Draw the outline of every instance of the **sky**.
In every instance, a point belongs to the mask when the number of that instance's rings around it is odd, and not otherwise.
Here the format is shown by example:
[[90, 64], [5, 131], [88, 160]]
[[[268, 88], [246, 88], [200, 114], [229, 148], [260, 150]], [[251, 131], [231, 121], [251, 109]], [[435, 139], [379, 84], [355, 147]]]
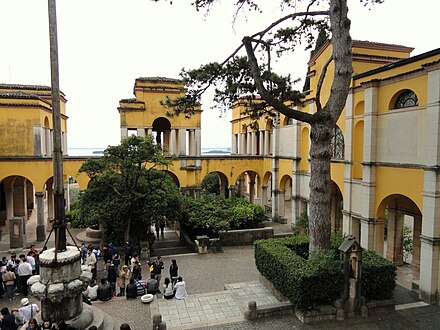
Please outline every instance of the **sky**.
[[[60, 88], [67, 97], [68, 131], [68, 148], [104, 148], [109, 145], [117, 145], [120, 141], [119, 114], [117, 110], [119, 99], [132, 98], [135, 78], [159, 76], [177, 78], [182, 68], [196, 68], [205, 63], [223, 60], [238, 47], [242, 38], [262, 29], [288, 12], [280, 13], [277, 0], [259, 1], [265, 4], [263, 14], [248, 12], [241, 13], [233, 25], [232, 18], [234, 13], [233, 0], [218, 1], [209, 14], [198, 12], [190, 4], [191, 0], [175, 0], [171, 6], [168, 1], [134, 0], [57, 0]], [[0, 58], [0, 83], [50, 85], [50, 68], [47, 0], [0, 0], [0, 28], [2, 32]], [[350, 11], [349, 16], [352, 21], [351, 35], [353, 39], [389, 43], [414, 47], [413, 56], [440, 47], [438, 15], [440, 11], [440, 0], [385, 0], [384, 4], [367, 9], [357, 0], [349, 0]], [[202, 148], [230, 147], [230, 112], [221, 118], [218, 109], [213, 108], [208, 94], [202, 101]], [[283, 74], [290, 73], [293, 78], [305, 77], [309, 52], [300, 47], [298, 51], [277, 62], [273, 67]]]

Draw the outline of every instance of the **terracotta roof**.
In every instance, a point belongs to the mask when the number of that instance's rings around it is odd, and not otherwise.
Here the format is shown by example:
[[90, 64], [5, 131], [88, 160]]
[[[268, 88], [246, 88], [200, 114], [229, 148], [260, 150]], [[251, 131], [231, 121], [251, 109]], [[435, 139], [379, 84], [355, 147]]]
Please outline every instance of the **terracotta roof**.
[[27, 99], [31, 99], [42, 100], [38, 95], [31, 93], [27, 93], [20, 91], [12, 91], [10, 92], [0, 92], [0, 98], [8, 98]]
[[12, 84], [6, 84], [0, 83], [0, 89], [4, 89], [19, 90], [19, 89], [26, 90], [51, 90], [51, 88], [50, 86], [38, 85], [32, 85]]
[[118, 102], [125, 103], [134, 103], [138, 102], [136, 98], [129, 98], [127, 99], [122, 99]]
[[136, 81], [147, 82], [158, 82], [175, 83], [182, 83], [182, 81], [178, 79], [163, 77], [140, 77], [136, 79]]

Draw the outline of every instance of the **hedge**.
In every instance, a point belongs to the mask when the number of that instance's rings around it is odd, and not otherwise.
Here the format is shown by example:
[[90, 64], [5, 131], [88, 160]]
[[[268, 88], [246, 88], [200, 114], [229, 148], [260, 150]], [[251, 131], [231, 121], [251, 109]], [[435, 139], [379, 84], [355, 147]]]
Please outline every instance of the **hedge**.
[[[299, 309], [310, 309], [317, 305], [330, 303], [341, 297], [344, 283], [339, 258], [339, 247], [345, 238], [339, 235], [333, 235], [330, 251], [318, 253], [308, 259], [308, 246], [309, 240], [308, 236], [299, 235], [288, 237], [255, 241], [255, 258], [257, 269], [285, 296]], [[388, 299], [392, 297], [395, 286], [396, 266], [373, 252], [364, 250], [363, 254], [362, 275], [362, 295], [368, 299]]]

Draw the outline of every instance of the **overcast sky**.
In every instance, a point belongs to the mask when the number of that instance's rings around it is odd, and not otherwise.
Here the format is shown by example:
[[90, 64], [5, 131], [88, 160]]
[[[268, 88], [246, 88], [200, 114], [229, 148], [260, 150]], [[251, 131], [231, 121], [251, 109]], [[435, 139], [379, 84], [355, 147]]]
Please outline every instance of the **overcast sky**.
[[[252, 13], [241, 14], [236, 24], [232, 26], [233, 0], [219, 1], [208, 17], [190, 5], [191, 0], [175, 0], [173, 4], [148, 0], [57, 0], [60, 88], [67, 96], [68, 128], [68, 148], [89, 147], [93, 148], [119, 144], [120, 138], [118, 104], [120, 99], [133, 97], [134, 82], [137, 77], [160, 76], [178, 78], [181, 68], [194, 68], [209, 61], [221, 61], [237, 47], [242, 37], [262, 29], [280, 16], [277, 5], [281, 1], [267, 0], [268, 6], [263, 15]], [[50, 71], [47, 0], [0, 0], [0, 28], [2, 32], [0, 58], [0, 83], [50, 85]], [[358, 0], [349, 0], [353, 39], [397, 44], [414, 47], [413, 55], [419, 54], [440, 47], [438, 15], [440, 11], [440, 0], [385, 0], [385, 3], [369, 10], [360, 5]], [[205, 99], [203, 104], [202, 127], [202, 147], [221, 147], [230, 146], [230, 116], [219, 118], [219, 112], [210, 108], [209, 100]], [[300, 51], [278, 63], [278, 69], [301, 78], [305, 76], [308, 52]]]

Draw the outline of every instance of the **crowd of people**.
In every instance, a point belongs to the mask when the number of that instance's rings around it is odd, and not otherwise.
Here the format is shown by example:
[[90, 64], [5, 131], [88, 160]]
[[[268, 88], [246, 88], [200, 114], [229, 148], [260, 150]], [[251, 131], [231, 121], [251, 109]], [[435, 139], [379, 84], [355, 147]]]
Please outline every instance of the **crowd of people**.
[[[169, 276], [165, 277], [161, 286], [162, 274], [165, 267], [163, 260], [160, 256], [154, 260], [142, 265], [138, 255], [132, 245], [128, 241], [124, 247], [124, 260], [119, 254], [115, 246], [111, 243], [104, 245], [102, 251], [98, 248], [81, 244], [80, 251], [82, 265], [86, 265], [92, 273], [92, 280], [83, 293], [83, 301], [90, 304], [95, 300], [107, 301], [116, 296], [135, 299], [146, 294], [154, 295], [168, 299], [187, 299], [186, 285], [182, 277], [178, 275], [178, 266], [176, 260], [172, 260], [169, 266]], [[54, 324], [49, 320], [43, 320], [40, 325], [35, 317], [40, 310], [37, 304], [30, 303], [28, 298], [29, 288], [27, 282], [32, 275], [39, 274], [39, 252], [33, 244], [27, 253], [18, 255], [11, 255], [9, 260], [4, 256], [0, 263], [0, 300], [4, 296], [11, 301], [15, 300], [18, 295], [21, 299], [18, 308], [3, 307], [0, 311], [0, 330], [15, 330], [24, 325], [27, 329], [76, 330], [64, 321]], [[142, 279], [142, 267], [145, 267], [149, 276], [148, 280]], [[98, 279], [98, 262], [102, 262], [103, 270]], [[129, 324], [122, 324], [120, 330], [130, 330]], [[87, 330], [93, 330], [97, 327], [92, 326]]]

